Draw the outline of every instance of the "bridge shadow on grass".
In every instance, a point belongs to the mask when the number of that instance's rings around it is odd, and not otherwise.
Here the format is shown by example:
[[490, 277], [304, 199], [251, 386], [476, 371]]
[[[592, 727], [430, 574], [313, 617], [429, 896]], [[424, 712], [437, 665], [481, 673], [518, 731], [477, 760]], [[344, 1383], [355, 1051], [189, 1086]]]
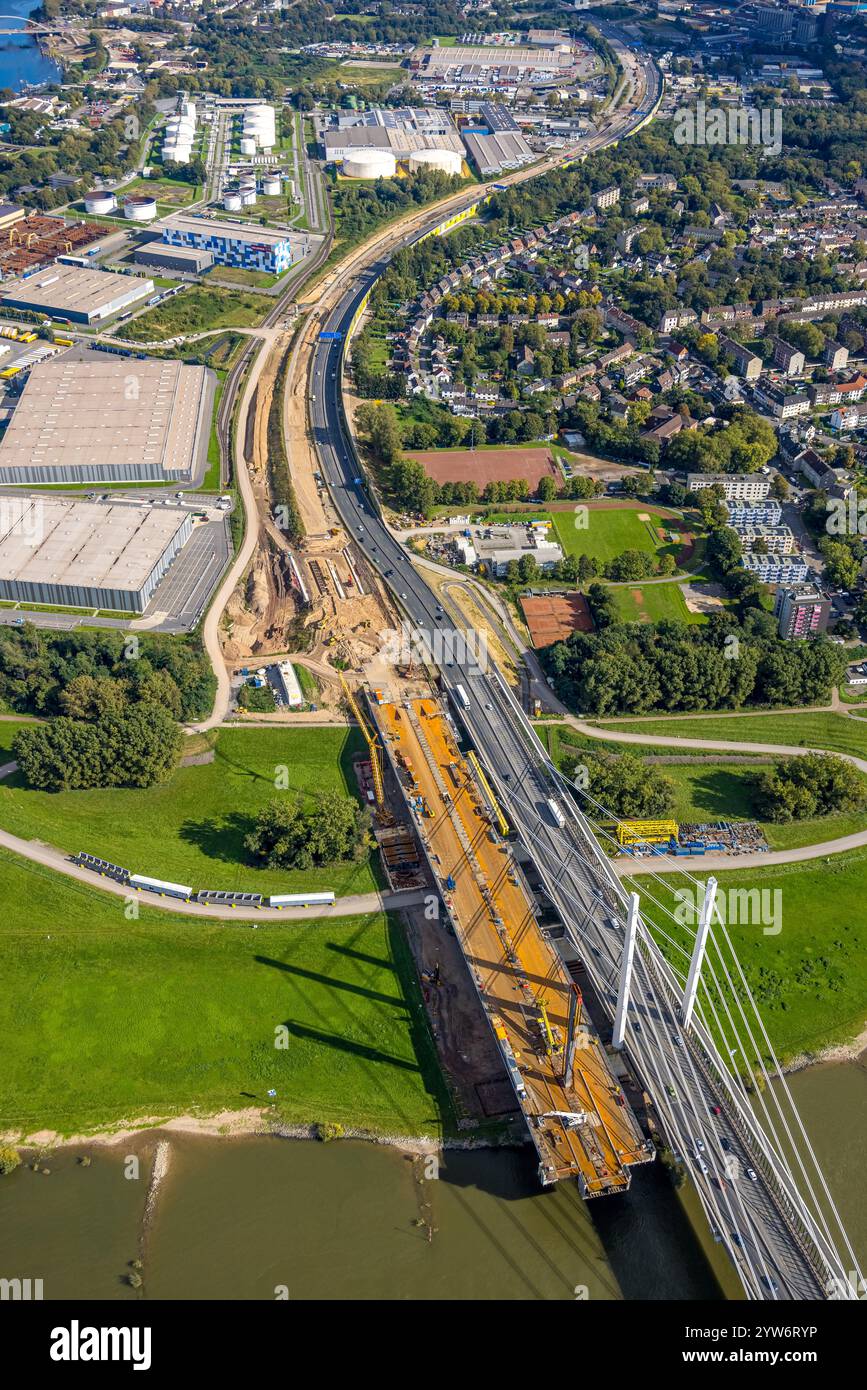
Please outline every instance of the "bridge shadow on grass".
[[692, 798], [702, 812], [702, 818], [721, 818], [727, 820], [740, 817], [751, 818], [755, 815], [751, 792], [751, 780], [764, 768], [771, 765], [770, 759], [767, 764], [756, 764], [754, 768], [748, 767], [738, 771], [721, 768], [704, 771], [692, 781]]
[[345, 957], [383, 969], [394, 971], [395, 967], [392, 961], [357, 951], [347, 946], [329, 942], [327, 945], [327, 949]]
[[405, 1002], [402, 998], [366, 988], [362, 985], [339, 979], [267, 957], [255, 956], [256, 962], [290, 974], [295, 977], [321, 984], [327, 987], [362, 996], [369, 999], [398, 1008], [406, 1007]]
[[[402, 926], [397, 915], [390, 913], [386, 915], [388, 943], [391, 959], [380, 963], [376, 958], [363, 958], [378, 969], [393, 969], [399, 992], [394, 995], [384, 994], [363, 984], [314, 974], [264, 956], [255, 956], [256, 962], [281, 971], [291, 988], [304, 992], [304, 980], [314, 980], [330, 991], [332, 1005], [345, 1019], [347, 1030], [357, 1034], [365, 1019], [357, 1011], [360, 998], [370, 999], [377, 1005], [398, 1010], [400, 1016], [393, 1021], [407, 1030], [413, 1060], [402, 1059], [329, 1031], [287, 1021], [286, 1026], [293, 1035], [353, 1055], [374, 1067], [367, 1075], [383, 1104], [390, 1112], [389, 1125], [390, 1131], [411, 1136], [418, 1134], [420, 1125], [434, 1126], [444, 1135], [457, 1133], [456, 1117], [429, 1027], [413, 958]], [[390, 1068], [418, 1073], [434, 1112], [423, 1121], [417, 1111], [409, 1115], [401, 1097], [394, 1094], [387, 1079]], [[365, 1122], [362, 1100], [358, 1123], [361, 1128]], [[348, 949], [347, 956], [361, 955]]]
[[416, 1063], [393, 1056], [381, 1050], [289, 1020], [284, 1020], [283, 1025], [291, 1035], [300, 1039], [314, 1042], [362, 1060], [390, 1066], [401, 1070], [418, 1072], [419, 1068]]

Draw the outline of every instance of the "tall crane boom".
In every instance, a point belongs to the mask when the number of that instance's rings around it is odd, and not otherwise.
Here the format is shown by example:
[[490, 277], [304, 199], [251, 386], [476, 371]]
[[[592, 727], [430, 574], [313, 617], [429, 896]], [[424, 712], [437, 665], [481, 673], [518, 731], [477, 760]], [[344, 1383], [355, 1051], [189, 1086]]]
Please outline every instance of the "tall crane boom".
[[377, 735], [371, 728], [361, 709], [360, 705], [341, 672], [340, 680], [349, 705], [369, 749], [376, 805], [379, 812], [384, 812], [385, 800], [382, 771], [382, 749]]

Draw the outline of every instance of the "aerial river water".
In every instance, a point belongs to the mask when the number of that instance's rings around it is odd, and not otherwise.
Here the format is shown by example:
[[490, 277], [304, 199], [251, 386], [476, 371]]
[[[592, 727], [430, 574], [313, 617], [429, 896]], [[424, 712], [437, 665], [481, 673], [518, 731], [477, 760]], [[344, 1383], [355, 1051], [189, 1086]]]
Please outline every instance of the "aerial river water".
[[[0, 89], [7, 88], [19, 91], [26, 86], [57, 82], [63, 77], [58, 65], [42, 54], [35, 39], [31, 37], [3, 35], [0, 39]], [[37, 8], [37, 0], [3, 0], [0, 9], [6, 15], [21, 16], [22, 21]], [[0, 27], [13, 27], [13, 23], [3, 20]]]
[[[0, 1182], [0, 1276], [42, 1278], [45, 1298], [379, 1299], [584, 1299], [697, 1299], [721, 1296], [705, 1252], [724, 1267], [725, 1255], [708, 1240], [699, 1241], [659, 1165], [637, 1170], [629, 1196], [583, 1204], [573, 1184], [540, 1191], [529, 1152], [504, 1150], [447, 1153], [436, 1179], [425, 1176], [424, 1162], [383, 1146], [343, 1141], [326, 1144], [270, 1138], [217, 1138], [147, 1133], [119, 1145], [61, 1149], [40, 1159], [49, 1175], [23, 1167]], [[859, 1177], [867, 1138], [867, 1069], [863, 1062], [818, 1066], [790, 1077], [790, 1085], [862, 1264], [867, 1264], [867, 1190]], [[170, 1162], [147, 1219], [144, 1212], [156, 1145], [161, 1136], [170, 1142]], [[143, 1262], [143, 1288], [136, 1291], [125, 1280], [135, 1258]], [[128, 1178], [130, 1154], [139, 1157], [139, 1176]]]

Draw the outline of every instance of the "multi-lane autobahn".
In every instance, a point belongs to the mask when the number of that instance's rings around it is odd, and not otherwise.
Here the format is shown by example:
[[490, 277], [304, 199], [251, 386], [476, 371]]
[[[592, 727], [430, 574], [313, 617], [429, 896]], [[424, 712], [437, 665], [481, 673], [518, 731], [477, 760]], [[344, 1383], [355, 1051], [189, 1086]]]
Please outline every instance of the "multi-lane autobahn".
[[[451, 692], [461, 683], [469, 695], [469, 708], [453, 704], [576, 947], [600, 998], [613, 1005], [623, 943], [627, 896], [599, 850], [596, 839], [534, 733], [530, 722], [495, 669], [480, 670], [459, 637], [460, 620], [444, 609], [384, 523], [361, 474], [343, 409], [342, 374], [344, 348], [365, 296], [390, 260], [386, 255], [359, 275], [322, 327], [339, 338], [319, 341], [311, 361], [310, 418], [323, 475], [344, 525], [389, 586], [410, 624], [436, 642], [444, 688]], [[826, 1199], [809, 1208], [791, 1170], [798, 1165], [776, 1134], [792, 1122], [774, 1114], [774, 1097], [754, 1108], [728, 1058], [723, 1059], [700, 1017], [687, 1035], [680, 1020], [681, 985], [646, 929], [635, 954], [633, 993], [626, 1028], [626, 1053], [642, 1085], [651, 1096], [663, 1131], [674, 1152], [687, 1164], [713, 1231], [728, 1250], [748, 1296], [757, 1299], [816, 1299], [826, 1297], [835, 1277], [844, 1281], [852, 1261], [838, 1254], [839, 1232], [824, 1217]], [[557, 161], [578, 157], [624, 137], [643, 123], [659, 97], [660, 77], [649, 59], [626, 51], [610, 25], [606, 36], [622, 49], [621, 58], [632, 73], [633, 87], [629, 110]], [[556, 823], [546, 805], [553, 795], [567, 816], [564, 827]]]

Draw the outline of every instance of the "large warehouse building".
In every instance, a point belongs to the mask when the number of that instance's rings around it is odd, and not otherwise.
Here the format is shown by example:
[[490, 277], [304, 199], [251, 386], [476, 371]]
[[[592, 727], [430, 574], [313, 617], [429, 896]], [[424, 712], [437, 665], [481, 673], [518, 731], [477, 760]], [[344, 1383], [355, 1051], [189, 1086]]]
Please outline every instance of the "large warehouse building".
[[0, 485], [21, 485], [160, 482], [189, 484], [205, 468], [214, 395], [214, 376], [208, 369], [175, 361], [134, 360], [93, 353], [79, 359], [69, 354], [34, 366], [0, 446]]
[[441, 108], [424, 108], [374, 109], [362, 112], [341, 112], [331, 118], [331, 123], [320, 122], [320, 141], [326, 161], [340, 162], [350, 158], [359, 150], [377, 149], [392, 154], [396, 160], [406, 160], [413, 152], [436, 149], [451, 151], [462, 158], [464, 153], [463, 144], [448, 112]]
[[30, 497], [25, 503], [26, 514], [9, 521], [0, 536], [0, 596], [3, 600], [143, 613], [158, 583], [193, 532], [192, 514], [183, 508], [122, 502], [105, 504], [61, 498]]
[[564, 85], [574, 78], [580, 52], [568, 40], [551, 48], [516, 46], [506, 47], [457, 45], [415, 50], [410, 61], [411, 81], [423, 86], [425, 91], [478, 91], [515, 90], [520, 87], [543, 88]]
[[288, 269], [293, 263], [293, 246], [289, 234], [269, 230], [254, 224], [180, 215], [172, 215], [158, 224], [164, 243], [168, 245], [201, 248], [211, 252], [216, 263], [278, 274]]
[[187, 274], [200, 274], [214, 265], [214, 257], [212, 252], [203, 248], [167, 245], [162, 241], [154, 240], [136, 248], [134, 258], [137, 264], [147, 265]]
[[465, 138], [468, 151], [481, 176], [485, 177], [528, 164], [540, 157], [533, 151], [522, 134], [505, 131], [484, 135], [466, 132]]
[[128, 276], [66, 264], [56, 263], [10, 286], [0, 297], [0, 305], [6, 309], [27, 310], [86, 324], [98, 323], [144, 300], [154, 292], [153, 280]]

